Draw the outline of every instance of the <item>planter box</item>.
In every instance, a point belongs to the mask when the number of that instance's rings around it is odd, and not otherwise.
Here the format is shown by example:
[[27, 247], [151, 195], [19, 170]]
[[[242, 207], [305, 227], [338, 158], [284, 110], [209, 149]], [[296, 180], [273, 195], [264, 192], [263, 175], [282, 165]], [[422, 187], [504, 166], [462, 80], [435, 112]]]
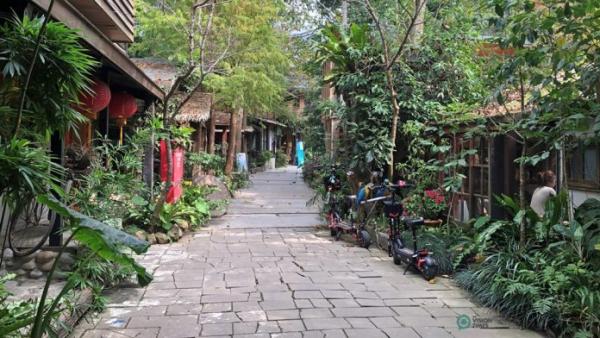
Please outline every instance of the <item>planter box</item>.
[[426, 226], [433, 227], [438, 227], [442, 225], [443, 221], [440, 219], [433, 220], [429, 219], [425, 219], [424, 221], [424, 225]]
[[265, 163], [265, 166], [267, 170], [271, 170], [276, 168], [276, 161], [274, 157], [270, 159]]

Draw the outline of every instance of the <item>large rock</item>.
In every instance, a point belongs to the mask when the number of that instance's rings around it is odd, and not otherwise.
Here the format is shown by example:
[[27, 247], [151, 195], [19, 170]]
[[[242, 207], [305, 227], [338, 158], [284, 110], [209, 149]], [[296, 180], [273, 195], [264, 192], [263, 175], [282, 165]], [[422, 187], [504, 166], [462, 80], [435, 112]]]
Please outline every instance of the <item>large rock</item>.
[[178, 227], [183, 231], [185, 232], [190, 230], [191, 227], [190, 226], [189, 222], [188, 222], [185, 220], [179, 220], [176, 222]]
[[140, 229], [140, 230], [135, 231], [135, 237], [136, 237], [141, 240], [146, 241], [147, 239], [148, 234], [143, 230]]
[[155, 234], [151, 233], [150, 232], [147, 236], [147, 241], [152, 245], [157, 243], [157, 239]]
[[36, 264], [35, 264], [34, 260], [31, 260], [21, 265], [21, 269], [28, 271], [31, 271], [35, 269], [36, 268]]
[[166, 244], [170, 242], [169, 237], [167, 234], [162, 233], [158, 232], [159, 233], [155, 233], [155, 236], [158, 244]]
[[176, 225], [175, 225], [168, 231], [167, 235], [174, 241], [178, 241], [183, 235], [183, 231]]
[[44, 273], [36, 268], [29, 273], [29, 277], [33, 279], [38, 279], [42, 277], [43, 277]]
[[36, 264], [41, 265], [51, 261], [58, 256], [58, 252], [54, 251], [42, 251], [38, 252], [35, 258]]
[[55, 261], [51, 260], [43, 264], [38, 265], [39, 270], [43, 271], [44, 272], [48, 272], [52, 269], [53, 263]]
[[71, 271], [73, 267], [75, 264], [76, 260], [74, 256], [68, 253], [64, 253], [59, 259], [59, 267], [63, 270], [67, 271]]
[[201, 175], [194, 177], [193, 182], [195, 185], [204, 186], [211, 186], [217, 189], [206, 197], [210, 200], [218, 200], [229, 199], [231, 198], [231, 194], [225, 185], [220, 179], [215, 176], [211, 175]]

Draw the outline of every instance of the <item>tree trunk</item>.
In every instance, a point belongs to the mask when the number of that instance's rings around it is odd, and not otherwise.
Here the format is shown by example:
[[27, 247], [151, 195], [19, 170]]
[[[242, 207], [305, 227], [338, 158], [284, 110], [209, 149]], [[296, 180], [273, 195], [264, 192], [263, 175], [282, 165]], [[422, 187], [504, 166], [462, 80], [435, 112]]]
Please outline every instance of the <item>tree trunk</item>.
[[[172, 154], [171, 137], [168, 131], [166, 141], [165, 139], [166, 145], [167, 173], [165, 184], [161, 186], [159, 197], [154, 208], [153, 214], [151, 218], [150, 224], [151, 228], [151, 232], [155, 232], [155, 228], [160, 225], [160, 214], [166, 201], [167, 194], [171, 187], [172, 169]], [[168, 105], [169, 101], [167, 98], [163, 104], [163, 121], [165, 130], [169, 130], [170, 124], [168, 110]]]
[[235, 152], [237, 147], [239, 128], [239, 121], [241, 113], [241, 109], [232, 111], [231, 116], [229, 137], [227, 150], [225, 170], [225, 175], [231, 175], [233, 171], [234, 167], [235, 157]]
[[342, 18], [342, 27], [345, 29], [349, 28], [348, 27], [348, 0], [342, 0], [341, 8]]
[[415, 14], [416, 19], [413, 26], [413, 29], [410, 31], [409, 38], [410, 43], [414, 44], [418, 44], [420, 39], [423, 34], [424, 30], [425, 9], [426, 9], [427, 0], [415, 0]]
[[[526, 192], [525, 169], [525, 164], [523, 161], [527, 154], [527, 139], [523, 139], [523, 141], [520, 158], [521, 160], [519, 163], [519, 203], [521, 210], [525, 210], [527, 206]], [[526, 228], [525, 217], [523, 217], [520, 223], [519, 240], [521, 246], [525, 245], [526, 237]]]
[[240, 153], [244, 151], [243, 146], [244, 141], [243, 136], [243, 131], [242, 131], [246, 117], [244, 111], [242, 111], [238, 120], [238, 124], [236, 132], [236, 153]]
[[397, 94], [393, 82], [393, 75], [391, 67], [386, 68], [386, 77], [388, 88], [390, 91], [393, 111], [391, 131], [390, 132], [390, 140], [392, 143], [392, 147], [390, 155], [390, 161], [388, 165], [388, 179], [393, 181], [394, 171], [394, 157], [396, 146], [396, 142], [398, 125], [398, 121], [400, 113], [400, 108], [396, 98]]

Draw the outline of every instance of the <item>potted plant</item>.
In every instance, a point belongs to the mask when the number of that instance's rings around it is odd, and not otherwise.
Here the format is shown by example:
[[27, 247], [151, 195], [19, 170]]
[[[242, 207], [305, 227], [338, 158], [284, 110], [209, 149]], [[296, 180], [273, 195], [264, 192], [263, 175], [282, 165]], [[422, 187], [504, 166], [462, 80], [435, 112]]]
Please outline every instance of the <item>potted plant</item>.
[[425, 224], [431, 226], [438, 226], [442, 224], [442, 214], [446, 211], [447, 207], [444, 196], [442, 192], [436, 189], [432, 189], [430, 190], [425, 190], [422, 200], [422, 215], [425, 219]]
[[262, 152], [262, 155], [265, 162], [265, 165], [266, 169], [275, 169], [275, 159], [271, 151], [266, 150]]

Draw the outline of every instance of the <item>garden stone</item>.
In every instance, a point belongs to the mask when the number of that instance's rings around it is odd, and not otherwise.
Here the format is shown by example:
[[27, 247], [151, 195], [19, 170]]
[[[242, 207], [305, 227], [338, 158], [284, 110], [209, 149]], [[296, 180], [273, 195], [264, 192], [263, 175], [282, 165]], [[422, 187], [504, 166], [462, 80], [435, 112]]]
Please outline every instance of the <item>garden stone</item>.
[[135, 237], [136, 237], [141, 240], [146, 241], [147, 239], [147, 233], [143, 230], [137, 230], [135, 233]]
[[21, 265], [21, 269], [28, 271], [31, 271], [36, 268], [36, 266], [34, 260], [32, 259]]
[[222, 181], [218, 178], [212, 175], [202, 175], [194, 178], [193, 181], [194, 184], [200, 186], [211, 186], [216, 188], [216, 190], [207, 196], [207, 199], [212, 200], [217, 200], [230, 199], [231, 197], [230, 192]]
[[64, 270], [71, 270], [74, 265], [76, 261], [73, 255], [65, 253], [59, 259], [59, 267]]
[[29, 277], [33, 279], [38, 279], [42, 277], [43, 277], [44, 273], [36, 268], [29, 273]]
[[156, 239], [158, 244], [165, 244], [169, 243], [169, 236], [166, 234], [162, 233], [158, 232], [160, 233], [155, 233], [155, 237]]
[[57, 269], [58, 270], [55, 270], [52, 276], [52, 279], [57, 280], [63, 280], [67, 279], [68, 275], [69, 274], [65, 272]]
[[58, 252], [52, 251], [42, 251], [38, 252], [35, 258], [36, 264], [41, 265], [51, 261], [58, 256]]
[[185, 232], [190, 230], [190, 223], [185, 220], [179, 220], [178, 222], [177, 220], [177, 225], [181, 230]]
[[157, 243], [157, 238], [155, 234], [149, 233], [147, 236], [147, 241], [152, 245]]
[[33, 255], [28, 255], [30, 256], [20, 257], [13, 257], [14, 263], [19, 266], [20, 266], [34, 260], [35, 256]]
[[19, 269], [15, 271], [15, 274], [18, 276], [22, 276], [28, 274], [26, 273], [28, 272], [23, 269]]
[[3, 257], [8, 259], [9, 258], [13, 258], [14, 255], [11, 249], [7, 248], [5, 248], [3, 252]]
[[54, 259], [43, 264], [38, 265], [39, 270], [43, 271], [44, 272], [49, 272], [52, 268], [54, 261]]
[[183, 233], [181, 229], [176, 225], [175, 225], [168, 231], [167, 235], [174, 241], [178, 241], [183, 235]]

